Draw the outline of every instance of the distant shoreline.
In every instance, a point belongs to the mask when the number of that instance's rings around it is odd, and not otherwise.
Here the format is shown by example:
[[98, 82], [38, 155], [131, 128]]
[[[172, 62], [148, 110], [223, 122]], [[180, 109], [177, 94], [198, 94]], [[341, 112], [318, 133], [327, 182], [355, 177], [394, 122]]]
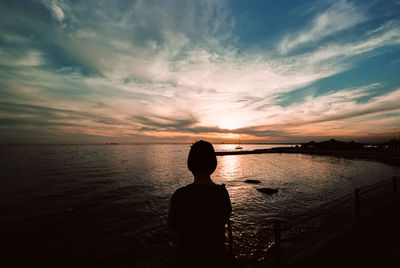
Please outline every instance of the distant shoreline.
[[[112, 142], [109, 142], [105, 143], [0, 143], [0, 146], [13, 146], [34, 145], [112, 145], [165, 145], [190, 145], [193, 143], [191, 142], [182, 142], [172, 143], [173, 142], [166, 143], [159, 142], [139, 143], [128, 143]], [[259, 142], [261, 143], [241, 143], [241, 145], [299, 145], [303, 143], [265, 143]], [[239, 143], [213, 143], [211, 144], [218, 145], [236, 145]]]
[[391, 165], [396, 166], [400, 166], [400, 157], [391, 155], [386, 152], [370, 151], [347, 151], [329, 150], [319, 151], [307, 150], [299, 148], [287, 147], [275, 147], [277, 148], [265, 149], [248, 150], [236, 151], [230, 151], [216, 152], [216, 156], [235, 155], [257, 154], [280, 153], [298, 154], [321, 155], [350, 158], [367, 159], [372, 160]]

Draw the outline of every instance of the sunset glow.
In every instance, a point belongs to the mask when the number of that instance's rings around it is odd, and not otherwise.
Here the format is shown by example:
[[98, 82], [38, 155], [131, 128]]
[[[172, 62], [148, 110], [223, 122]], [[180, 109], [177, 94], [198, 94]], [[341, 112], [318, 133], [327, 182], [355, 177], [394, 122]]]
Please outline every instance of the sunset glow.
[[122, 143], [159, 142], [190, 142], [195, 139], [204, 138], [216, 142], [232, 142], [240, 138], [245, 142], [299, 142], [332, 138], [363, 141], [382, 141], [397, 135], [400, 130], [400, 7], [399, 1], [326, 1], [320, 0], [294, 3], [282, 1], [91, 1], [44, 0], [40, 1], [3, 1], [0, 5], [1, 18], [0, 45], [0, 138], [3, 143], [98, 143], [117, 141]]

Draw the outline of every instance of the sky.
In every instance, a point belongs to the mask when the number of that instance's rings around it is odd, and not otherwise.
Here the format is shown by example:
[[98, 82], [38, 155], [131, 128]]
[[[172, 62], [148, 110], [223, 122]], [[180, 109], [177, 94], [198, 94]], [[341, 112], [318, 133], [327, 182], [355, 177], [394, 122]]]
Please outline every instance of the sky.
[[378, 142], [396, 137], [400, 131], [400, 1], [390, 0], [361, 1], [339, 0], [334, 1], [236, 0], [229, 1], [207, 0], [88, 1], [58, 0], [14, 1], [2, 0], [0, 4], [0, 143], [102, 143], [191, 142], [198, 139], [206, 139], [215, 142], [294, 142], [320, 141], [332, 138], [365, 142]]

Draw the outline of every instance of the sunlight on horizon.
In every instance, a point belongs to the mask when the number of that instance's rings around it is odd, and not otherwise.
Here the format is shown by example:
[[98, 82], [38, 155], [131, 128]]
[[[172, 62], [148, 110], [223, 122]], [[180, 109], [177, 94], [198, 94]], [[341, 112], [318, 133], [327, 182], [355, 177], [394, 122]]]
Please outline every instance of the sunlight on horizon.
[[[0, 16], [0, 22], [4, 29], [0, 34], [0, 86], [2, 90], [0, 106], [1, 143], [57, 143], [74, 142], [84, 143], [107, 142], [111, 139], [120, 142], [187, 142], [201, 138], [224, 142], [233, 142], [240, 137], [250, 142], [305, 142], [313, 139], [319, 141], [332, 138], [361, 141], [384, 141], [397, 136], [400, 131], [400, 84], [398, 71], [400, 67], [400, 4], [396, 1], [386, 1], [367, 4], [362, 1], [343, 0], [339, 1], [314, 0], [309, 2], [283, 3], [272, 1], [189, 1], [132, 1], [120, 0], [108, 2], [30, 1], [23, 4], [13, 1], [0, 2], [0, 8], [6, 16]], [[281, 20], [272, 19], [276, 14], [285, 19]]]

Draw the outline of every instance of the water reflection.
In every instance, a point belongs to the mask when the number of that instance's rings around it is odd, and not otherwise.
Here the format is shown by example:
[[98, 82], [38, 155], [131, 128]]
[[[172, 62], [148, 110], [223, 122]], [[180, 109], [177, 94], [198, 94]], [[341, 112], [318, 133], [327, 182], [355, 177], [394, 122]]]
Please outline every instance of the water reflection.
[[234, 150], [237, 145], [235, 144], [216, 144], [218, 145], [214, 145], [216, 151], [229, 151]]
[[239, 157], [238, 156], [230, 155], [232, 156], [228, 156], [220, 157], [218, 159], [218, 170], [217, 170], [219, 177], [221, 176], [226, 180], [230, 181], [235, 180], [235, 179], [239, 172], [238, 171], [243, 169], [240, 165], [245, 162], [239, 161]]
[[[293, 144], [240, 144], [241, 148], [242, 146], [242, 150], [247, 150], [264, 149], [268, 149], [276, 147], [289, 147], [296, 146]], [[217, 152], [226, 151], [237, 151], [236, 146], [240, 145], [239, 144], [214, 144], [214, 147]]]

